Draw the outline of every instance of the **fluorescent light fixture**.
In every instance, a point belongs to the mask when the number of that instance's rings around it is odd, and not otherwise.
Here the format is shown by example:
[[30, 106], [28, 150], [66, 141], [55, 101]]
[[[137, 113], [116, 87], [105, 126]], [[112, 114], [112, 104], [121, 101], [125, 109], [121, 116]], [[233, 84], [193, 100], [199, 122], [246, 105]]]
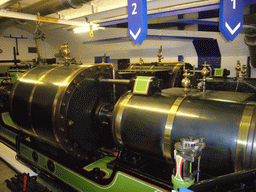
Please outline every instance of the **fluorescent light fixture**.
[[2, 5], [9, 1], [10, 0], [0, 0], [0, 5]]
[[89, 23], [87, 24], [83, 25], [85, 26], [78, 27], [73, 29], [74, 33], [76, 33], [89, 32], [90, 30], [90, 24]]
[[73, 32], [76, 33], [81, 33], [93, 31], [101, 29], [106, 29], [103, 27], [99, 27], [99, 24], [88, 24], [90, 23], [86, 24], [80, 27], [76, 28], [73, 29]]

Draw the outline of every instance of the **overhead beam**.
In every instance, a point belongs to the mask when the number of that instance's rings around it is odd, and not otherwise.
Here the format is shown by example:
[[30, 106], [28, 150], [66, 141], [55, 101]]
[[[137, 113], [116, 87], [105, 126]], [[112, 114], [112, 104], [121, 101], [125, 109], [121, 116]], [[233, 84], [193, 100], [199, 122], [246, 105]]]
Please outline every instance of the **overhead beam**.
[[[180, 36], [175, 36], [159, 35], [147, 35], [146, 38], [146, 40], [151, 40], [149, 39], [154, 40], [156, 39], [161, 40], [172, 39], [189, 40], [207, 40], [211, 39], [211, 40], [214, 38], [200, 37], [196, 37]], [[91, 41], [84, 41], [83, 44], [102, 43], [103, 42], [120, 41], [122, 40], [127, 41], [131, 41], [131, 38], [129, 37], [119, 37], [117, 38], [113, 38], [103, 39]]]
[[[182, 9], [174, 10], [163, 12], [158, 13], [148, 14], [148, 19], [150, 19], [162, 17], [168, 17], [168, 16], [184, 14], [196, 12], [212, 10], [217, 9], [219, 9], [219, 4], [217, 3], [215, 4], [213, 4], [201, 6], [186, 8]], [[128, 22], [128, 18], [123, 18], [125, 19], [121, 19], [109, 21], [99, 23], [101, 27], [102, 26], [107, 26], [117, 24], [124, 23]]]
[[[147, 4], [148, 10], [147, 8], [148, 15], [166, 12], [185, 9], [195, 7], [210, 5], [219, 3], [219, 0], [183, 0], [182, 3], [177, 4], [177, 1], [163, 0], [161, 1], [148, 1]], [[123, 7], [121, 7], [114, 9], [109, 10], [96, 13], [88, 15], [84, 15], [88, 20], [88, 22], [101, 23], [110, 21], [115, 20], [127, 19], [127, 6]]]

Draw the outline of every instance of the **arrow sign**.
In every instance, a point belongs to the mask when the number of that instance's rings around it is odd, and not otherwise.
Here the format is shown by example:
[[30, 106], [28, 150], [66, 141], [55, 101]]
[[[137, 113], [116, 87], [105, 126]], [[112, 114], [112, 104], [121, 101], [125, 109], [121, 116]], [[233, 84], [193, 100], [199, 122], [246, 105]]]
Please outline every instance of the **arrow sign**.
[[220, 31], [226, 39], [228, 41], [233, 41], [238, 34], [239, 34], [242, 29], [243, 25], [243, 4], [244, 6], [243, 0], [220, 0], [220, 4], [219, 23], [219, 29]]
[[141, 45], [147, 35], [148, 28], [147, 23], [147, 1], [145, 0], [128, 0], [128, 33], [135, 44], [136, 46], [138, 42]]

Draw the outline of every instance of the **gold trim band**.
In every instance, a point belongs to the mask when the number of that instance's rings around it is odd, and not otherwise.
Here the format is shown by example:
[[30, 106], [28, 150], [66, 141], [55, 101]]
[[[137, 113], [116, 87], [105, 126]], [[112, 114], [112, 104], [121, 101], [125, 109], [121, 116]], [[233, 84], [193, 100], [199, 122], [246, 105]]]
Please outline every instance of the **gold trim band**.
[[120, 145], [123, 145], [123, 142], [121, 136], [121, 124], [123, 112], [125, 108], [125, 107], [129, 101], [130, 99], [130, 98], [134, 95], [130, 94], [126, 96], [124, 96], [118, 105], [117, 112], [114, 123], [114, 132], [116, 140]]
[[31, 117], [32, 113], [32, 104], [34, 96], [34, 94], [39, 84], [40, 82], [41, 84], [42, 79], [44, 79], [46, 75], [55, 69], [57, 68], [55, 67], [47, 71], [46, 69], [46, 71], [38, 80], [37, 79], [38, 83], [35, 83], [33, 88], [30, 94], [28, 106], [28, 115], [31, 128], [34, 134], [38, 137], [39, 137], [33, 125], [32, 116]]
[[172, 157], [171, 156], [171, 133], [173, 126], [174, 119], [176, 115], [178, 109], [181, 104], [186, 97], [178, 97], [174, 102], [169, 112], [166, 123], [165, 127], [164, 138], [164, 150], [165, 156], [169, 161]]
[[235, 166], [235, 171], [239, 171], [242, 170], [245, 164], [246, 156], [246, 151], [248, 143], [248, 136], [252, 118], [253, 113], [254, 109], [256, 106], [254, 105], [247, 104], [243, 112], [243, 114], [240, 123], [237, 141], [236, 153]]

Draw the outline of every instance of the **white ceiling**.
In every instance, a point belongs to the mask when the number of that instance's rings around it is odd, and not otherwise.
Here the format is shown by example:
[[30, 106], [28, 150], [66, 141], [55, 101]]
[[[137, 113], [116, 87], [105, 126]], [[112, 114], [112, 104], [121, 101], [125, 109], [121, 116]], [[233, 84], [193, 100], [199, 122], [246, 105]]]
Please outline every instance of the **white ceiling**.
[[[104, 55], [106, 52], [112, 59], [125, 58], [136, 58], [144, 57], [149, 59], [152, 57], [156, 58], [157, 50], [162, 45], [165, 58], [173, 58], [180, 54], [190, 58], [197, 55], [191, 42], [192, 40], [173, 39], [161, 40], [145, 40], [141, 46], [136, 46], [130, 41], [107, 41], [110, 39], [115, 39], [121, 37], [128, 37], [128, 30], [123, 28], [115, 28], [109, 27], [104, 30], [95, 31], [94, 36], [92, 38], [87, 34], [75, 34], [69, 30], [71, 26], [57, 24], [43, 23], [41, 30], [46, 33], [46, 38], [44, 42], [49, 43], [54, 49], [58, 50], [60, 45], [67, 41], [74, 57], [85, 62], [93, 62], [94, 56]], [[123, 18], [127, 18], [127, 0], [94, 0], [89, 3], [84, 4], [81, 8], [75, 9], [71, 8], [48, 15], [48, 17], [60, 17], [61, 19], [74, 20], [80, 20], [84, 21], [86, 16], [89, 22], [99, 23], [110, 20], [111, 21]], [[228, 54], [236, 54], [236, 51], [230, 49], [247, 50], [247, 47], [240, 47], [246, 45], [232, 46], [228, 47], [228, 45], [219, 33], [213, 32], [199, 32], [191, 28], [181, 31], [175, 30], [174, 27], [170, 29], [149, 29], [148, 35], [194, 37], [201, 37], [218, 39], [221, 50], [223, 54], [227, 50], [229, 50]], [[219, 0], [148, 0], [148, 14], [157, 13], [206, 5], [219, 3]], [[148, 19], [148, 23], [159, 23], [172, 22], [178, 20], [178, 15], [172, 15], [174, 16]], [[9, 8], [14, 11], [18, 11], [19, 6], [22, 8], [40, 0], [15, 0], [19, 2], [12, 5]], [[26, 25], [17, 25], [14, 27], [30, 32], [33, 36], [35, 29], [35, 21], [31, 22], [26, 22]], [[193, 20], [198, 18], [198, 13], [192, 13], [184, 15], [184, 20], [189, 19]], [[97, 40], [106, 40], [105, 42], [96, 42]], [[41, 55], [49, 57], [49, 55], [45, 55], [41, 53]], [[40, 50], [44, 50], [43, 45]], [[0, 33], [1, 31], [1, 23], [0, 25]], [[198, 63], [194, 60], [194, 64]], [[95, 41], [96, 43], [89, 43]]]
[[[69, 20], [71, 19], [76, 20], [80, 20], [85, 21], [86, 19], [90, 22], [97, 23], [114, 20], [125, 18], [127, 18], [127, 0], [93, 0], [90, 2], [85, 4], [81, 7], [76, 9], [71, 8], [48, 15], [46, 16]], [[160, 0], [148, 0], [148, 14], [161, 12], [175, 10], [180, 9], [217, 3], [220, 1], [218, 0]], [[38, 0], [10, 0], [9, 2], [10, 6], [4, 7], [13, 11], [18, 11], [23, 8], [31, 4], [40, 1]], [[46, 30], [51, 30], [55, 28], [62, 28], [68, 26], [60, 26], [55, 24], [53, 25], [45, 24], [41, 27], [46, 27]], [[153, 22], [163, 22], [170, 19], [174, 20], [178, 18], [174, 17], [172, 18], [162, 18], [152, 19]], [[148, 22], [151, 23], [150, 19]], [[27, 27], [24, 28], [27, 29]]]

